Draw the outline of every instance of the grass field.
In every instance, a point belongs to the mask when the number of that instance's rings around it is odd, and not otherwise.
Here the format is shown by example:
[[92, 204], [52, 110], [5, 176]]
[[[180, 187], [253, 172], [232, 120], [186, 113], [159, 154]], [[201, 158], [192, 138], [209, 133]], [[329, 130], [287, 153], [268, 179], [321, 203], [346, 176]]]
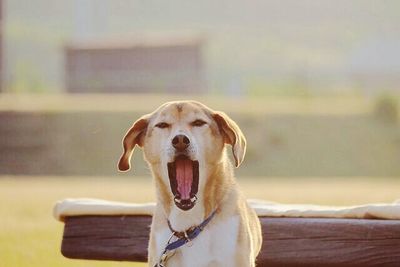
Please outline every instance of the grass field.
[[[91, 197], [111, 200], [136, 202], [153, 201], [154, 195], [150, 178], [129, 178], [49, 177], [0, 177], [0, 212], [1, 216], [0, 225], [0, 267], [17, 267], [28, 266], [32, 267], [47, 266], [57, 266], [61, 267], [74, 266], [93, 266], [98, 267], [105, 266], [146, 266], [142, 264], [72, 260], [64, 258], [60, 253], [60, 247], [63, 228], [63, 224], [52, 218], [52, 210], [54, 203], [58, 200], [69, 197]], [[400, 197], [400, 179], [394, 178], [326, 178], [322, 179], [312, 178], [261, 178], [240, 178], [239, 182], [249, 198], [258, 198], [287, 203], [310, 203], [334, 205], [349, 205], [370, 202], [391, 202], [395, 199]]]

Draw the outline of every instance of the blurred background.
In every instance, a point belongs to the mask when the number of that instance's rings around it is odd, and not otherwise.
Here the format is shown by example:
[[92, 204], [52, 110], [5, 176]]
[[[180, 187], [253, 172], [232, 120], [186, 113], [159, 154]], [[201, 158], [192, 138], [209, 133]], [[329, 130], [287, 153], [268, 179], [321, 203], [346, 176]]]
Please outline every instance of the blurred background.
[[125, 132], [138, 117], [153, 110], [166, 101], [184, 99], [199, 100], [214, 109], [226, 111], [239, 125], [248, 139], [248, 150], [244, 164], [236, 171], [239, 181], [248, 197], [288, 203], [310, 203], [334, 205], [350, 205], [371, 202], [391, 202], [400, 196], [400, 127], [398, 118], [400, 93], [400, 2], [393, 0], [312, 1], [308, 0], [260, 1], [206, 1], [76, 0], [67, 1], [53, 0], [0, 0], [0, 211], [3, 218], [0, 222], [0, 249], [4, 266], [128, 266], [124, 263], [66, 260], [59, 253], [63, 226], [51, 218], [51, 210], [56, 200], [71, 197], [92, 197], [131, 202], [155, 201], [149, 171], [138, 148], [135, 152], [133, 173], [117, 173], [116, 164], [122, 150], [121, 140]]

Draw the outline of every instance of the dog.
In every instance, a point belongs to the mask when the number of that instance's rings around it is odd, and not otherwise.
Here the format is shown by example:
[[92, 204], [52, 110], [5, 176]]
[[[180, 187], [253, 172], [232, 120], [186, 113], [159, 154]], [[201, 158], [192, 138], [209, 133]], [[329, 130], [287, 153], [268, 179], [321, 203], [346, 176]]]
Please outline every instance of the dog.
[[199, 267], [232, 266], [243, 267], [254, 266], [262, 244], [262, 239], [260, 223], [255, 211], [249, 207], [234, 178], [233, 166], [228, 157], [225, 146], [231, 145], [235, 167], [239, 167], [244, 158], [246, 150], [246, 140], [238, 125], [223, 112], [215, 111], [196, 101], [175, 101], [166, 103], [153, 112], [143, 116], [136, 121], [123, 138], [123, 153], [118, 164], [119, 171], [129, 171], [132, 153], [136, 145], [143, 149], [145, 159], [149, 166], [153, 176], [156, 189], [157, 202], [152, 221], [148, 253], [149, 266], [171, 266], [175, 267], [184, 266]]

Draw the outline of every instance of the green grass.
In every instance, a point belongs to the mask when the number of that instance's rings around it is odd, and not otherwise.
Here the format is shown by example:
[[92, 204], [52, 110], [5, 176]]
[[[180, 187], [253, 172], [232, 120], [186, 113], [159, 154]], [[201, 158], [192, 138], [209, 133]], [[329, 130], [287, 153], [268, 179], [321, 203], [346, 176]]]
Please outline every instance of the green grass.
[[[153, 201], [154, 197], [151, 179], [134, 177], [130, 178], [119, 178], [115, 177], [105, 178], [71, 177], [1, 177], [0, 182], [0, 212], [1, 216], [0, 225], [0, 235], [1, 267], [8, 267], [31, 266], [29, 267], [54, 266], [64, 267], [71, 266], [93, 266], [97, 267], [116, 266], [145, 266], [144, 264], [74, 260], [64, 258], [60, 252], [60, 247], [63, 228], [63, 224], [52, 217], [52, 209], [56, 201], [69, 197], [91, 197], [111, 200], [136, 202]], [[246, 194], [250, 198], [258, 198], [287, 203], [311, 203], [333, 205], [348, 205], [372, 202], [390, 202], [399, 197], [400, 179], [392, 178], [326, 178], [322, 179], [312, 178], [254, 178], [244, 177], [238, 180]]]
[[[114, 184], [111, 178], [108, 182], [83, 178], [66, 179], [24, 178], [19, 177], [14, 179], [0, 179], [0, 212], [1, 216], [0, 225], [0, 249], [1, 253], [0, 266], [4, 267], [35, 266], [101, 266], [145, 266], [144, 264], [92, 261], [71, 260], [63, 257], [60, 252], [63, 224], [53, 219], [52, 210], [55, 201], [68, 197], [85, 197], [83, 196], [109, 198], [125, 196], [124, 200], [129, 200], [128, 193], [135, 195], [131, 192], [124, 191], [121, 181]], [[129, 186], [135, 187], [136, 183], [123, 183]]]

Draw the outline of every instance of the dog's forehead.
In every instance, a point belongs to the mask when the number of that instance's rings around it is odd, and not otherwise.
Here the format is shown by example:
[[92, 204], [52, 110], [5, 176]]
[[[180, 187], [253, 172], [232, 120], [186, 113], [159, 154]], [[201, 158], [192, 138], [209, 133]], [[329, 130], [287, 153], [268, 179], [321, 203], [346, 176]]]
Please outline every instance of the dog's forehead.
[[205, 106], [199, 103], [195, 102], [188, 102], [171, 102], [161, 106], [157, 113], [157, 117], [161, 119], [172, 120], [179, 120], [185, 118], [191, 118], [199, 116], [203, 117], [204, 116], [208, 116], [209, 109]]

